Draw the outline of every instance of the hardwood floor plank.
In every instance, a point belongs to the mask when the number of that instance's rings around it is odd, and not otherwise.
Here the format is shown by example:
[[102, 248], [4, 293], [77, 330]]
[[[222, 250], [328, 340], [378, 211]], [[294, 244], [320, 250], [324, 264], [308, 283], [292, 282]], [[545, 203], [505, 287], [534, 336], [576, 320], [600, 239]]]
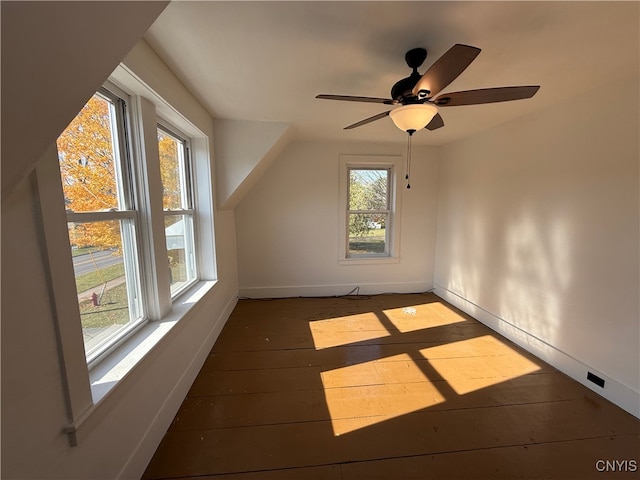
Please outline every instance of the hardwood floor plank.
[[638, 435], [638, 424], [630, 421], [629, 414], [604, 412], [582, 399], [561, 402], [437, 411], [426, 410], [393, 418], [385, 416], [371, 417], [359, 417], [326, 421], [193, 431], [169, 431], [149, 466], [147, 478], [160, 478], [164, 476], [187, 476], [300, 467], [407, 456], [554, 442], [634, 434]]
[[231, 371], [202, 371], [194, 382], [188, 394], [189, 397], [220, 395], [228, 395], [267, 392], [317, 390], [322, 389], [321, 374], [320, 367], [302, 367], [271, 369], [262, 369]]
[[380, 460], [376, 461], [341, 464], [342, 476], [343, 480], [386, 480], [390, 479], [423, 480], [427, 478], [442, 479], [523, 480], [579, 480], [621, 478], [637, 478], [637, 471], [603, 472], [597, 470], [605, 468], [602, 463], [595, 464], [604, 459], [616, 459], [620, 460], [637, 458], [640, 443], [638, 436], [618, 436], [519, 446], [515, 446]]
[[187, 397], [170, 428], [174, 430], [198, 430], [293, 423], [326, 420], [330, 419], [325, 400], [321, 390], [316, 390], [314, 395], [308, 391], [280, 391], [254, 394], [205, 397]]
[[[249, 394], [190, 397], [186, 398], [171, 427], [175, 430], [194, 430], [293, 423], [365, 416], [398, 415], [399, 407], [410, 405], [418, 405], [408, 411], [418, 410], [423, 407], [426, 400], [431, 399], [429, 408], [433, 410], [446, 410], [561, 401], [585, 398], [584, 388], [576, 383], [567, 385], [566, 378], [557, 371], [546, 374], [529, 375], [506, 381], [488, 390], [480, 389], [472, 395], [457, 396], [440, 403], [433, 400], [440, 397], [441, 386], [436, 382], [428, 382], [404, 384], [362, 385], [344, 388], [291, 391], [280, 391]], [[602, 399], [591, 393], [586, 400], [597, 404]], [[330, 414], [327, 404], [330, 399], [336, 403]]]
[[145, 479], [179, 478], [276, 479], [462, 478], [466, 479], [539, 478], [630, 478], [621, 474], [604, 475], [594, 470], [595, 460], [635, 459], [639, 463], [640, 421], [431, 294], [409, 294], [348, 298], [241, 300], [232, 314], [145, 472]]
[[181, 477], [173, 479], [175, 480], [340, 480], [342, 475], [339, 465], [326, 465], [328, 466], [308, 467], [294, 468], [253, 472], [244, 473], [213, 475], [209, 475], [193, 477]]
[[373, 330], [326, 333], [314, 337], [309, 333], [287, 333], [283, 334], [259, 332], [248, 332], [244, 335], [239, 333], [228, 334], [223, 330], [212, 352], [251, 351], [267, 351], [297, 349], [312, 349], [319, 350], [333, 348], [341, 348], [347, 346], [366, 346], [404, 344], [422, 345], [429, 344], [443, 344], [460, 341], [489, 334], [488, 329], [482, 325], [478, 324], [465, 323], [447, 327], [439, 327], [431, 329], [408, 332], [403, 334], [393, 334], [386, 330]]

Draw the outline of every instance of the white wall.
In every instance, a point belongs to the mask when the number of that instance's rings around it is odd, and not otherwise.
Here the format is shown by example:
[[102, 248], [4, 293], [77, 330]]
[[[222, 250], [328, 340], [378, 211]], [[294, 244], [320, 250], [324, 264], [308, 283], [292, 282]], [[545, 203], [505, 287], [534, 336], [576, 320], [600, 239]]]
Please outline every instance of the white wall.
[[233, 210], [245, 195], [258, 181], [261, 176], [270, 166], [274, 159], [278, 157], [293, 136], [293, 128], [288, 123], [216, 119], [214, 123], [214, 136], [217, 178], [216, 189], [216, 197], [218, 201], [218, 208]]
[[434, 263], [437, 187], [437, 149], [432, 147], [414, 147], [413, 153], [411, 190], [401, 189], [402, 201], [400, 251], [400, 262], [395, 264], [373, 265], [338, 265], [339, 240], [339, 158], [341, 154], [376, 155], [402, 155], [404, 148], [402, 141], [395, 145], [348, 143], [337, 144], [319, 143], [291, 143], [236, 209], [240, 294], [248, 296], [328, 295], [347, 294], [353, 287], [360, 286], [360, 293], [423, 291], [432, 288]]
[[[37, 198], [38, 189], [33, 186], [36, 177], [32, 174], [16, 186], [2, 203], [2, 479], [107, 479], [140, 477], [211, 347], [217, 332], [237, 299], [237, 281], [234, 216], [232, 212], [215, 212], [216, 247], [218, 262], [218, 284], [194, 309], [188, 321], [179, 323], [156, 347], [109, 395], [107, 406], [96, 411], [77, 447], [70, 447], [63, 429], [71, 422], [65, 406], [65, 387], [60, 366], [53, 305]], [[124, 61], [146, 82], [212, 140], [213, 136], [213, 120], [143, 42]], [[31, 131], [25, 130], [20, 141], [29, 143]], [[65, 210], [62, 198], [58, 208]]]
[[[167, 5], [167, 1], [76, 2], [49, 1], [45, 2], [2, 2], [2, 137], [2, 199], [4, 200], [18, 182], [26, 177], [40, 157], [126, 54], [140, 39], [151, 24]], [[25, 131], [31, 132], [26, 142], [23, 137]]]
[[639, 204], [639, 116], [638, 77], [608, 85], [606, 100], [595, 102], [602, 92], [590, 92], [547, 110], [443, 147], [441, 153], [436, 275], [437, 292], [509, 336], [584, 383], [587, 369], [605, 378], [605, 389], [587, 384], [636, 415], [640, 415], [639, 386]]

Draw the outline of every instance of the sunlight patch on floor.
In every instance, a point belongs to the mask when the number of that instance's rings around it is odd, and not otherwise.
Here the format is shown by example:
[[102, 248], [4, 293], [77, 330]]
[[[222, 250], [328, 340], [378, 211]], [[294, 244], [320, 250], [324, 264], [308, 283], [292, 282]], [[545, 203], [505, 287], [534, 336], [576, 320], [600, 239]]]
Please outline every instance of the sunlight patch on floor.
[[453, 324], [465, 321], [465, 318], [456, 314], [450, 310], [438, 309], [439, 301], [427, 304], [422, 304], [384, 310], [383, 312], [399, 332], [404, 333]]
[[458, 395], [462, 395], [498, 384], [540, 370], [540, 366], [516, 351], [506, 344], [491, 335], [478, 337], [419, 350], [421, 354]]
[[325, 397], [329, 411], [335, 436], [363, 428], [444, 402], [445, 398], [429, 380], [407, 353], [388, 357], [383, 361], [370, 361], [326, 371], [321, 374]]
[[390, 336], [390, 332], [385, 327], [376, 314], [371, 312], [313, 321], [309, 322], [311, 332], [316, 350], [328, 348]]

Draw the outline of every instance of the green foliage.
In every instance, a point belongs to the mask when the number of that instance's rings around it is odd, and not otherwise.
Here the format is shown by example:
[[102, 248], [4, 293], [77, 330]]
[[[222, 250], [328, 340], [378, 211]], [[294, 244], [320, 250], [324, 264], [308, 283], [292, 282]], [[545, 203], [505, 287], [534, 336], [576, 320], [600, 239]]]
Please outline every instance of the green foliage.
[[378, 212], [387, 209], [388, 171], [384, 169], [351, 169], [349, 173], [349, 210], [354, 213], [349, 213], [349, 236], [366, 236], [373, 228], [384, 228], [387, 214]]

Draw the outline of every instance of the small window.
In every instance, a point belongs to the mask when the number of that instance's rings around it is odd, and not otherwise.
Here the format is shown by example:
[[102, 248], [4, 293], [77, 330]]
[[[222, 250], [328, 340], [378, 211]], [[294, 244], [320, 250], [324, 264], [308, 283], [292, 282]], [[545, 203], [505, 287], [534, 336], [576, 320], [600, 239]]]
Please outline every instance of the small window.
[[159, 124], [157, 133], [163, 196], [163, 203], [165, 234], [169, 268], [169, 275], [172, 298], [177, 295], [194, 282], [197, 278], [196, 264], [193, 186], [191, 175], [192, 170], [188, 142], [179, 135], [173, 133]]
[[126, 103], [123, 99], [106, 90], [101, 90], [91, 98], [57, 140], [58, 153], [77, 291], [87, 361], [94, 359], [143, 321], [144, 313], [142, 307], [139, 276], [140, 272], [135, 204], [132, 190], [131, 165], [126, 137]]
[[402, 195], [401, 179], [397, 172], [402, 169], [402, 157], [387, 155], [340, 155], [339, 207], [340, 211], [338, 254], [338, 264], [343, 265], [390, 264], [400, 262], [400, 217]]
[[389, 256], [389, 231], [391, 210], [390, 205], [390, 190], [391, 168], [348, 168], [348, 209], [347, 213], [348, 227], [348, 244], [347, 257], [368, 256]]

